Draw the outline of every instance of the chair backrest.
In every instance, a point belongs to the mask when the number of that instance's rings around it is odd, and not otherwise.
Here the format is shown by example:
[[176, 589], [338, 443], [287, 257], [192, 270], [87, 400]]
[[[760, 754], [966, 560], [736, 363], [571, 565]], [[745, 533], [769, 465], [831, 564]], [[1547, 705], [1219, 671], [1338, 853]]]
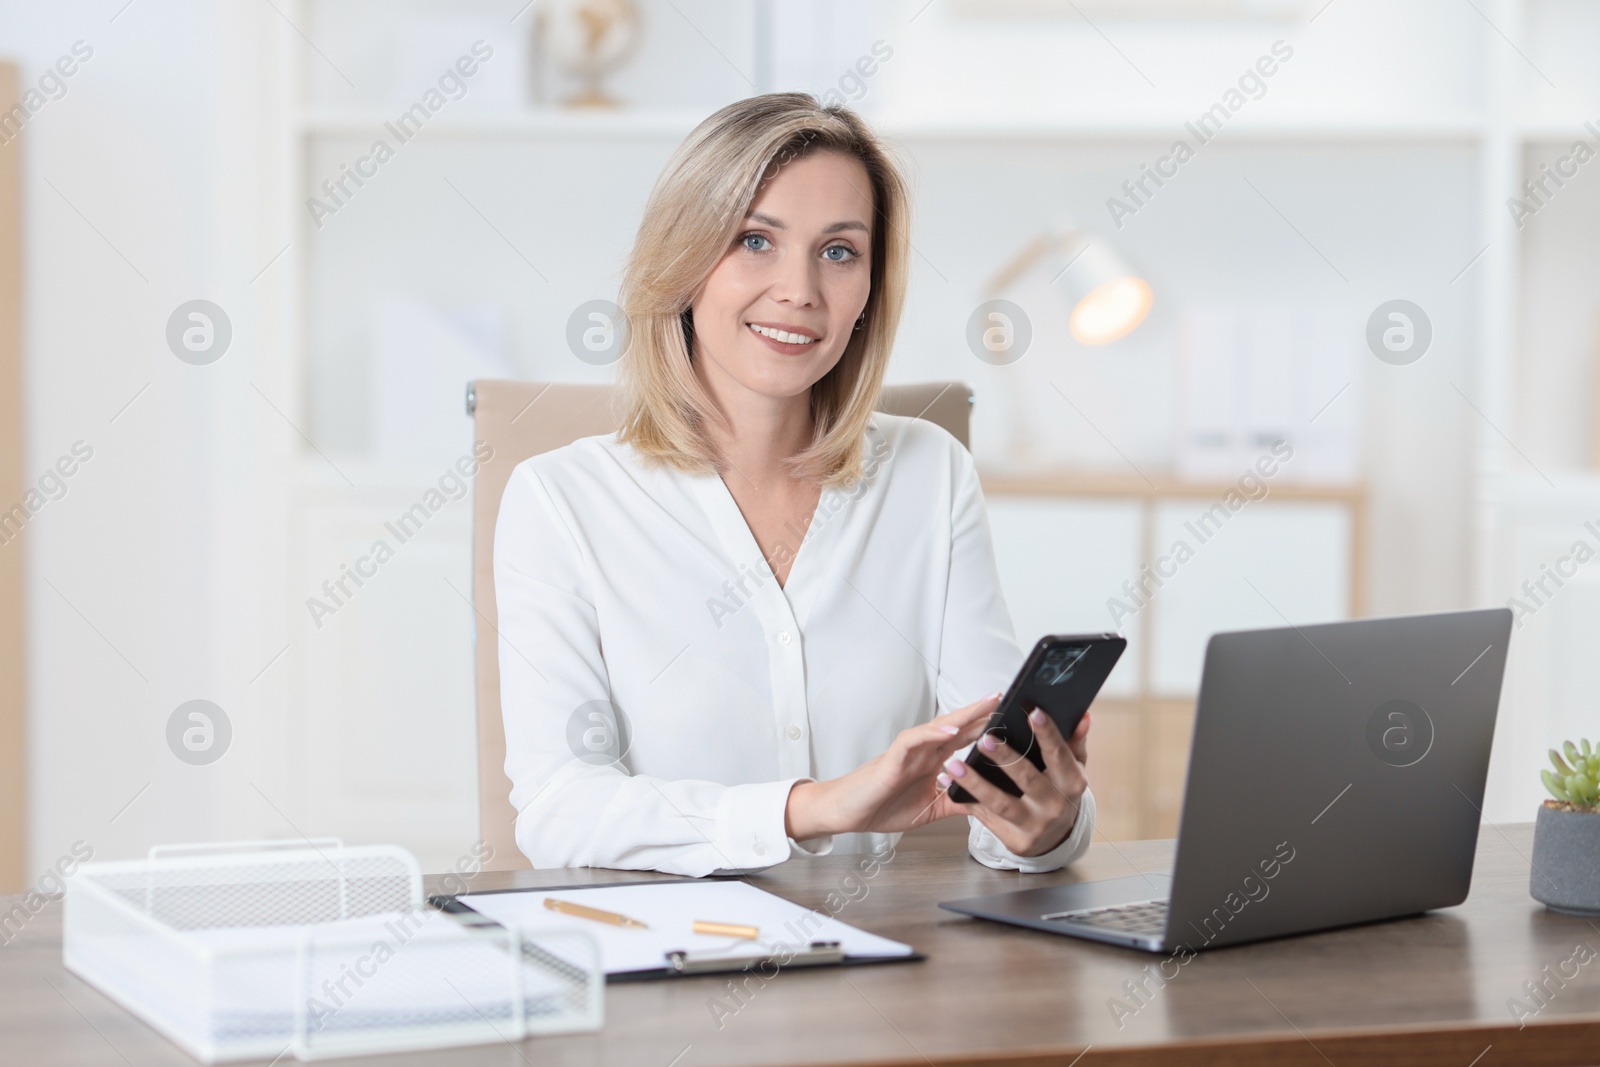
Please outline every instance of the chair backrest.
[[[476, 706], [479, 785], [479, 835], [494, 850], [484, 866], [498, 871], [530, 867], [514, 841], [515, 812], [509, 800], [511, 784], [504, 771], [505, 740], [500, 701], [498, 627], [493, 568], [494, 533], [502, 494], [517, 463], [585, 437], [613, 432], [620, 423], [614, 386], [482, 380], [468, 386], [467, 407], [474, 420], [474, 439], [491, 445], [493, 457], [480, 465], [474, 483], [472, 557], [475, 628]], [[879, 408], [885, 412], [930, 419], [968, 446], [972, 389], [959, 381], [885, 387]]]

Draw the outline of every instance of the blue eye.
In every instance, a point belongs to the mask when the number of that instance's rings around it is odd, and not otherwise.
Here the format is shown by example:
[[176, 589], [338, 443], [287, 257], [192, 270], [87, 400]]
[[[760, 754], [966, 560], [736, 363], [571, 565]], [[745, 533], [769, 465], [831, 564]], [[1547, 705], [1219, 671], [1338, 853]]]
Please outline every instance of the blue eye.
[[[849, 258], [856, 258], [856, 253], [849, 247], [843, 244], [831, 246], [823, 251], [824, 256], [829, 257], [831, 262], [847, 262]], [[833, 257], [829, 254], [836, 252], [845, 253], [845, 257]]]
[[751, 244], [752, 241], [757, 242], [761, 242], [770, 247], [770, 243], [764, 235], [757, 233], [746, 233], [740, 239], [741, 243], [747, 250], [754, 251], [764, 251], [765, 249]]

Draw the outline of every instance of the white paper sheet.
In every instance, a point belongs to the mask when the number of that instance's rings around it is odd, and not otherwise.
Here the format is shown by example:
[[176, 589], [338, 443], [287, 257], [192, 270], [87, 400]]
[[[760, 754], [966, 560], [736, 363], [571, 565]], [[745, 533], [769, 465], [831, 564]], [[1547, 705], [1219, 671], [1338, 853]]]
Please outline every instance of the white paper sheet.
[[[337, 1015], [339, 1024], [347, 1026], [472, 1007], [485, 1011], [503, 1010], [514, 994], [505, 943], [467, 929], [440, 913], [429, 911], [414, 915], [396, 913], [311, 925], [205, 929], [186, 932], [186, 936], [216, 951], [211, 1026], [221, 1033], [233, 1027], [282, 1029], [292, 1026], [299, 975], [298, 944], [303, 937], [311, 938], [311, 1001], [307, 1008], [314, 1022]], [[524, 963], [519, 992], [529, 997], [565, 993], [569, 983]]]
[[[847, 956], [911, 956], [911, 946], [862, 931], [820, 911], [813, 911], [741, 881], [641, 883], [620, 886], [473, 894], [460, 897], [461, 902], [504, 926], [526, 928], [534, 941], [536, 928], [571, 928], [589, 931], [599, 943], [601, 963], [608, 975], [664, 967], [666, 953], [673, 950], [758, 957], [783, 950], [802, 951], [813, 941], [838, 941]], [[563, 914], [544, 907], [546, 896], [626, 915], [645, 923], [648, 929], [627, 928]], [[697, 920], [756, 926], [761, 934], [758, 941], [692, 933], [692, 923]]]

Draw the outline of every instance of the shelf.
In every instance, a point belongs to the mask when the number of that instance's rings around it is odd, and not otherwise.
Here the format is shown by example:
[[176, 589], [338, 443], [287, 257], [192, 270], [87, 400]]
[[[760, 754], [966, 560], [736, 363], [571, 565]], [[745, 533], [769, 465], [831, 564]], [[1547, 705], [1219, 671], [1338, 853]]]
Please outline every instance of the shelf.
[[1525, 512], [1546, 509], [1564, 513], [1576, 509], [1584, 510], [1586, 517], [1600, 518], [1600, 471], [1566, 470], [1547, 470], [1548, 482], [1540, 474], [1512, 472], [1498, 480], [1495, 496], [1499, 503]]
[[450, 471], [455, 458], [442, 456], [434, 461], [407, 460], [381, 460], [331, 453], [325, 457], [301, 447], [293, 459], [295, 485], [300, 489], [312, 492], [330, 491], [341, 496], [356, 493], [383, 496], [397, 492], [419, 493], [436, 484], [439, 479]]
[[[1150, 481], [1134, 473], [1069, 469], [1028, 473], [987, 470], [979, 472], [983, 492], [990, 496], [1051, 496], [1085, 498], [1188, 499], [1219, 499], [1240, 489], [1236, 480], [1184, 480], [1168, 472], [1149, 471]], [[443, 457], [434, 462], [382, 460], [334, 454], [326, 458], [304, 450], [295, 459], [297, 483], [303, 487], [348, 490], [347, 476], [358, 490], [382, 493], [398, 490], [421, 490], [434, 483], [449, 468], [450, 460]], [[1274, 479], [1268, 483], [1270, 500], [1361, 504], [1366, 494], [1362, 484], [1289, 482]], [[1556, 482], [1586, 499], [1600, 499], [1600, 474], [1561, 476]], [[1550, 488], [1536, 477], [1521, 490], [1530, 498], [1551, 498]]]
[[[1193, 141], [1195, 137], [1185, 128], [1202, 109], [1147, 115], [971, 119], [940, 119], [888, 116], [873, 118], [873, 125], [887, 136], [915, 140], [1050, 140], [1058, 139], [1167, 140], [1181, 137]], [[1314, 116], [1291, 120], [1257, 119], [1242, 115], [1232, 120], [1216, 135], [1224, 144], [1245, 141], [1403, 141], [1473, 142], [1482, 136], [1486, 124], [1481, 114], [1463, 111], [1422, 115]]]
[[[888, 138], [911, 141], [954, 141], [1167, 140], [1179, 137], [1195, 139], [1184, 127], [1194, 116], [1174, 113], [1166, 116], [939, 118], [872, 116], [868, 120]], [[710, 104], [705, 111], [642, 109], [586, 112], [549, 109], [517, 112], [443, 115], [430, 121], [422, 131], [425, 135], [458, 138], [683, 138], [711, 112]], [[1488, 120], [1479, 113], [1465, 111], [1424, 115], [1303, 117], [1295, 120], [1254, 120], [1242, 117], [1229, 123], [1219, 135], [1224, 144], [1275, 142], [1295, 143], [1421, 141], [1435, 143], [1476, 143], [1488, 130]], [[393, 110], [312, 111], [300, 117], [297, 129], [306, 137], [380, 137], [401, 111]], [[1530, 143], [1600, 140], [1580, 119], [1544, 116], [1524, 119], [1516, 124], [1515, 136]]]
[[[427, 136], [508, 138], [543, 137], [604, 137], [637, 138], [668, 137], [682, 138], [711, 112], [690, 111], [622, 110], [608, 111], [529, 110], [517, 112], [444, 115], [431, 119], [420, 133]], [[385, 124], [393, 122], [404, 110], [398, 106], [391, 110], [313, 111], [300, 116], [299, 131], [306, 136], [339, 137], [384, 136]]]
[[[1195, 115], [1176, 112], [1162, 114], [1065, 117], [932, 118], [913, 116], [868, 116], [873, 126], [888, 138], [921, 141], [1170, 140], [1179, 137], [1194, 138], [1184, 127]], [[551, 109], [438, 116], [421, 131], [430, 136], [505, 138], [617, 137], [622, 138], [683, 137], [712, 111], [711, 104], [704, 110], [663, 110], [571, 111]], [[1225, 143], [1273, 141], [1384, 141], [1473, 142], [1482, 136], [1486, 123], [1480, 114], [1466, 111], [1420, 115], [1332, 116], [1286, 120], [1239, 118], [1230, 122], [1219, 135]], [[301, 134], [314, 137], [381, 136], [385, 126], [401, 113], [395, 110], [313, 111], [300, 118]]]
[[[1556, 142], [1564, 145], [1576, 140], [1583, 140], [1593, 147], [1600, 136], [1586, 128], [1582, 119], [1566, 119], [1549, 116], [1525, 119], [1519, 124], [1520, 136], [1526, 142]], [[1600, 130], [1600, 116], [1590, 121]]]
[[[980, 474], [982, 487], [986, 495], [1023, 495], [1137, 499], [1190, 498], [1219, 499], [1240, 489], [1236, 481], [1202, 480], [1183, 480], [1166, 473], [1154, 473], [1148, 481], [1137, 474], [1069, 470], [1024, 475], [985, 471]], [[1358, 484], [1293, 483], [1274, 480], [1268, 483], [1269, 494], [1265, 499], [1358, 504], [1364, 499], [1364, 488]]]

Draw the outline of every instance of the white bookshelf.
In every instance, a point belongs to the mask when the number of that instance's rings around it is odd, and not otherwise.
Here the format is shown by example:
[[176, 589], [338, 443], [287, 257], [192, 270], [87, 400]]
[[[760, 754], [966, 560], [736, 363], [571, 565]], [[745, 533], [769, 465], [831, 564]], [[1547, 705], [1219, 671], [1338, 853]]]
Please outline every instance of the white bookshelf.
[[[1464, 413], [1470, 443], [1463, 510], [1466, 544], [1457, 591], [1439, 594], [1445, 579], [1392, 595], [1396, 567], [1368, 553], [1367, 587], [1349, 602], [1379, 611], [1398, 601], [1418, 610], [1504, 602], [1518, 565], [1512, 543], [1526, 516], [1586, 508], [1600, 489], [1600, 477], [1562, 466], [1555, 489], [1528, 474], [1500, 434], [1521, 437], [1515, 417], [1524, 239], [1511, 224], [1503, 202], [1516, 192], [1527, 151], [1586, 136], [1582, 99], [1554, 100], [1500, 33], [1537, 58], [1551, 45], [1548, 26], [1564, 6], [1556, 0], [1484, 0], [1481, 18], [1466, 10], [1452, 40], [1463, 40], [1459, 99], [1361, 100], [1340, 112], [1341, 96], [1273, 100], [1271, 109], [1243, 110], [1207, 152], [1210, 160], [1250, 159], [1286, 175], [1273, 190], [1322, 181], [1323, 160], [1347, 151], [1386, 161], [1420, 159], [1425, 177], [1446, 179], [1439, 219], [1416, 228], [1451, 263], [1442, 280], [1472, 261], [1450, 293], [1468, 292], [1466, 368], [1449, 376], [1484, 414]], [[542, 229], [535, 215], [518, 215], [514, 174], [561, 191], [560, 175], [580, 172], [579, 153], [599, 145], [612, 152], [603, 171], [630, 170], [639, 188], [647, 187], [666, 152], [714, 107], [750, 91], [727, 71], [706, 74], [704, 102], [601, 112], [523, 109], [440, 113], [420, 135], [405, 167], [357, 204], [361, 212], [391, 211], [390, 243], [373, 242], [370, 261], [312, 236], [303, 200], [326, 173], [315, 166], [379, 134], [401, 106], [352, 104], [343, 90], [319, 98], [314, 87], [331, 80], [317, 58], [286, 28], [279, 41], [284, 169], [272, 207], [282, 232], [293, 235], [285, 262], [282, 364], [271, 373], [302, 426], [314, 426], [318, 352], [338, 352], [353, 323], [327, 311], [360, 295], [339, 281], [362, 270], [403, 274], [406, 239], [439, 241], [420, 212], [396, 212], [383, 198], [415, 194], [406, 184], [458, 167], [481, 210], [516, 241], [558, 250], [550, 263], [528, 253], [552, 279], [547, 285], [527, 275], [492, 234], [460, 229], [485, 264], [483, 294], [533, 309], [515, 343], [523, 360], [518, 373], [605, 381], [605, 372], [554, 362], [538, 331], [554, 332], [555, 309], [604, 284], [636, 219], [637, 203], [628, 203], [615, 223], [597, 222], [611, 203], [564, 202], [560, 223]], [[945, 113], [917, 105], [917, 90], [873, 86], [868, 118], [918, 160], [918, 180], [955, 161], [965, 166], [1013, 148], [1029, 160], [1071, 157], [1103, 171], [1172, 140], [1198, 107], [1152, 97], [1136, 84], [1114, 106], [1070, 107], [1032, 100], [1026, 109], [969, 100]], [[366, 496], [397, 502], [435, 475], [432, 464], [383, 463], [329, 451]], [[1491, 817], [1526, 817], [1536, 778], [1504, 731], [1491, 777]], [[335, 499], [349, 487], [297, 439], [279, 478], [287, 508], [294, 501]], [[930, 43], [945, 12], [931, 11], [913, 27], [899, 27], [892, 76], [916, 84], [918, 56], [960, 47], [952, 39]], [[943, 294], [936, 277], [1012, 243], [1008, 235], [976, 251], [929, 246], [917, 283], [926, 293]], [[946, 355], [912, 325], [909, 344], [918, 377], [975, 377], [959, 353]], [[1354, 6], [1323, 15], [1316, 32], [1348, 46], [1366, 17], [1385, 27], [1401, 14]], [[1371, 499], [1373, 543], [1402, 524], [1403, 490], [1376, 485]], [[1508, 685], [1503, 727], [1542, 723], [1539, 696]], [[1309, 256], [1285, 269], [1306, 289], [1333, 282]], [[317, 0], [284, 7], [304, 27]], [[756, 70], [754, 52], [725, 56], [728, 64]], [[286, 703], [303, 698], [310, 668], [301, 665], [299, 690], [284, 693]], [[971, 40], [995, 41], [999, 23], [975, 28]], [[301, 589], [292, 589], [285, 613], [301, 611]], [[1298, 204], [1290, 207], [1303, 224], [1318, 217]], [[689, 12], [699, 19], [716, 6], [707, 0]], [[1329, 184], [1323, 200], [1336, 207], [1338, 187]], [[440, 271], [457, 263], [442, 246]], [[1588, 404], [1586, 395], [1562, 397], [1561, 404]], [[332, 346], [321, 331], [340, 320]], [[1530, 13], [1544, 35], [1530, 40]], [[1587, 109], [1600, 122], [1600, 95]], [[1277, 24], [1262, 34], [1294, 32]], [[956, 278], [955, 302], [967, 299]], [[904, 17], [892, 3], [885, 18]], [[724, 61], [709, 55], [707, 71]]]

